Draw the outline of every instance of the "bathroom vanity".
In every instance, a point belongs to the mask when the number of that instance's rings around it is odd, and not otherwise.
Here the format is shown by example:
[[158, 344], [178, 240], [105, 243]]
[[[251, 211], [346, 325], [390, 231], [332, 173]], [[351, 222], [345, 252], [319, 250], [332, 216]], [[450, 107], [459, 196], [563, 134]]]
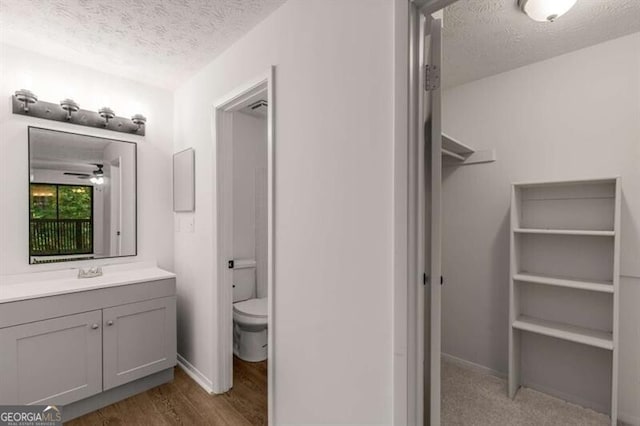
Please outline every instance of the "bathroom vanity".
[[69, 420], [173, 379], [173, 368], [176, 364], [176, 290], [175, 275], [160, 269], [152, 263], [139, 262], [131, 264], [104, 267], [104, 274], [98, 277], [82, 279], [78, 278], [76, 269], [1, 277], [0, 296], [0, 404], [22, 404], [63, 405], [63, 420]]

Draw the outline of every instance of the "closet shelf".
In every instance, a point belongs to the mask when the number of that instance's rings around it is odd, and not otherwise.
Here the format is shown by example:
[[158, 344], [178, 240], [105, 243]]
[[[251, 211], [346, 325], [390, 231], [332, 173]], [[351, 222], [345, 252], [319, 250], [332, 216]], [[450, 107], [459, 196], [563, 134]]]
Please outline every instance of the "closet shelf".
[[234, 264], [233, 269], [239, 269], [256, 268], [257, 262], [256, 264], [256, 260], [252, 259], [236, 259], [235, 261], [234, 259]]
[[613, 350], [613, 344], [612, 333], [605, 332], [566, 324], [553, 321], [542, 320], [522, 315], [513, 323], [512, 328], [548, 336], [609, 350]]
[[539, 234], [562, 235], [589, 236], [596, 236], [611, 237], [615, 236], [615, 231], [589, 230], [581, 230], [559, 229], [546, 229], [524, 228], [515, 228], [514, 231], [516, 233], [531, 234]]
[[452, 137], [442, 133], [442, 145], [443, 155], [447, 150], [447, 152], [457, 154], [463, 158], [463, 159], [467, 156], [474, 153], [475, 151], [474, 149], [460, 142]]
[[513, 276], [513, 280], [517, 281], [570, 288], [578, 289], [597, 292], [610, 293], [614, 293], [613, 282], [597, 281], [589, 281], [555, 277], [525, 273], [518, 273]]
[[441, 152], [444, 164], [456, 166], [485, 163], [496, 161], [495, 149], [486, 150], [476, 150], [465, 144], [442, 132], [442, 143]]

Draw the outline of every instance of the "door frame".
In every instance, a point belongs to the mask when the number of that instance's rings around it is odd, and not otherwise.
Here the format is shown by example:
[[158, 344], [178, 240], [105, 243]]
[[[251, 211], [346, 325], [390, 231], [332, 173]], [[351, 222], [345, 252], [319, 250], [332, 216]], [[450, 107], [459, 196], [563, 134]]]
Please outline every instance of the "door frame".
[[275, 414], [274, 410], [275, 368], [274, 350], [275, 278], [275, 197], [275, 90], [275, 66], [271, 66], [265, 73], [233, 90], [213, 104], [214, 165], [215, 169], [213, 175], [216, 194], [216, 205], [214, 211], [214, 251], [217, 255], [217, 271], [213, 294], [213, 304], [216, 308], [214, 315], [217, 321], [213, 331], [213, 388], [214, 393], [224, 393], [231, 389], [233, 382], [233, 307], [232, 270], [228, 268], [227, 261], [233, 258], [233, 209], [231, 184], [233, 175], [232, 160], [232, 136], [230, 127], [233, 113], [266, 94], [268, 104], [267, 124], [267, 275], [268, 319], [268, 416], [269, 424], [274, 424]]
[[[399, 354], [405, 355], [402, 366], [395, 368], [394, 391], [394, 424], [422, 425], [431, 423], [425, 412], [425, 403], [429, 401], [423, 393], [425, 377], [424, 361], [425, 333], [425, 314], [423, 275], [426, 271], [426, 256], [430, 247], [426, 243], [426, 238], [419, 238], [426, 233], [426, 221], [429, 217], [424, 205], [427, 194], [425, 182], [420, 180], [425, 173], [424, 155], [425, 151], [422, 123], [424, 96], [422, 75], [424, 32], [424, 17], [436, 13], [458, 0], [407, 0], [409, 4], [408, 27], [407, 31], [396, 33], [396, 37], [407, 37], [409, 41], [406, 51], [408, 67], [405, 71], [408, 76], [407, 93], [408, 116], [405, 122], [408, 127], [406, 136], [401, 143], [406, 144], [406, 154], [401, 161], [396, 161], [396, 181], [394, 190], [399, 193], [406, 192], [407, 198], [396, 197], [396, 212], [406, 219], [405, 223], [398, 217], [395, 222], [396, 256], [394, 268], [398, 271], [395, 276], [396, 282], [394, 289], [394, 333], [394, 362], [399, 358]], [[406, 244], [406, 258], [396, 255], [402, 244]], [[408, 180], [399, 179], [404, 173]]]

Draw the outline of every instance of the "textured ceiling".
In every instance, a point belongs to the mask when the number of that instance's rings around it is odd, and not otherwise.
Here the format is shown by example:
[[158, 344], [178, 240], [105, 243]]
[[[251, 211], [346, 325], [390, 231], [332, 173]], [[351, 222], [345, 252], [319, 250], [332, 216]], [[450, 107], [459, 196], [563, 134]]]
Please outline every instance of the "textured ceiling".
[[172, 88], [209, 62], [282, 4], [284, 0], [0, 0], [0, 38], [3, 42], [84, 65], [158, 86]]
[[460, 0], [445, 9], [443, 37], [444, 51], [443, 77], [445, 86], [449, 87], [486, 77], [635, 32], [640, 31], [640, 0], [579, 0], [572, 9], [553, 23], [535, 22], [522, 13], [517, 5], [517, 0]]

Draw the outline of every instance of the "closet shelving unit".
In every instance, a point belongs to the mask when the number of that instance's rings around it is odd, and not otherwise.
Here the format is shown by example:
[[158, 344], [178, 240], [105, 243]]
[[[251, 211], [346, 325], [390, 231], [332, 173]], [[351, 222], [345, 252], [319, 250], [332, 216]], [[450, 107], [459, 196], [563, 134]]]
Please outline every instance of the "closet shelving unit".
[[496, 160], [495, 150], [476, 150], [448, 135], [442, 132], [442, 149], [443, 165], [464, 165], [491, 162]]
[[[618, 333], [620, 233], [620, 214], [621, 192], [619, 177], [555, 182], [515, 183], [512, 188], [511, 215], [511, 250], [509, 369], [509, 396], [513, 399], [521, 383], [521, 333], [533, 333], [590, 346], [611, 352], [611, 424], [616, 425], [617, 417]], [[596, 324], [587, 309], [579, 304], [585, 298], [601, 297], [610, 316]], [[560, 301], [566, 303], [558, 313], [553, 310]], [[564, 292], [560, 299], [555, 292]], [[535, 300], [526, 300], [536, 294]]]

